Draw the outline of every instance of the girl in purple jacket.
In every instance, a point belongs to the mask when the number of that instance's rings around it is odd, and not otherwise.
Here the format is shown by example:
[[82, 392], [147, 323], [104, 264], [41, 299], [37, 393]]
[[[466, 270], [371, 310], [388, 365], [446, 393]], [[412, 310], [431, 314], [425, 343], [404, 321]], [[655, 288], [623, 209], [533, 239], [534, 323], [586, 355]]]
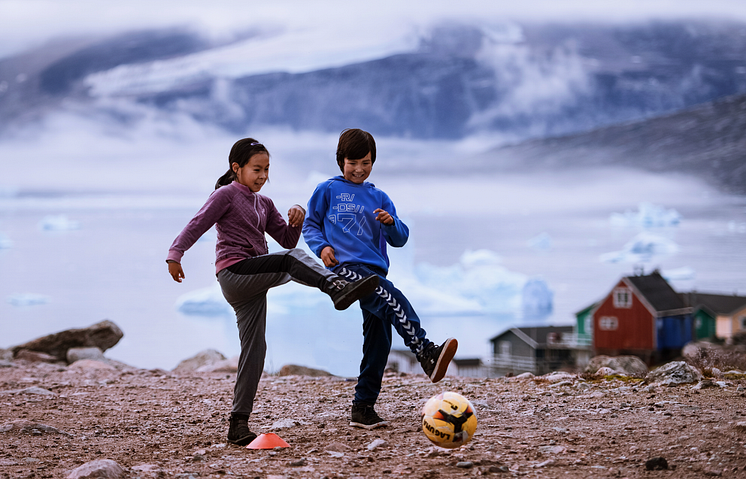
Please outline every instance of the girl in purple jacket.
[[[348, 282], [320, 265], [302, 250], [295, 248], [300, 237], [305, 211], [300, 205], [293, 205], [288, 212], [287, 224], [270, 198], [259, 194], [269, 175], [270, 156], [265, 146], [250, 137], [234, 143], [229, 156], [229, 169], [217, 182], [214, 191], [203, 206], [173, 242], [167, 256], [168, 270], [175, 281], [180, 282], [185, 276], [180, 262], [183, 254], [209, 229], [215, 224], [217, 232], [216, 257], [216, 275], [224, 296], [235, 311], [241, 346], [228, 437], [229, 442], [245, 446], [257, 436], [249, 430], [248, 423], [265, 360], [266, 293], [271, 288], [292, 281], [318, 288], [330, 296], [337, 310], [343, 310], [359, 299], [373, 293], [378, 285], [378, 277], [374, 275], [354, 282]], [[267, 233], [287, 250], [270, 254], [264, 233]]]

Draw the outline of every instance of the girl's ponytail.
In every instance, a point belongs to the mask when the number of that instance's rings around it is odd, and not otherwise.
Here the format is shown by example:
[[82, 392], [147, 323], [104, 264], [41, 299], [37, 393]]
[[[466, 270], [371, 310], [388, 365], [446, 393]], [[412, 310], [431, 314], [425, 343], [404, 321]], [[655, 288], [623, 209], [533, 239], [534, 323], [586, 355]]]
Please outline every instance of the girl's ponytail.
[[227, 172], [218, 179], [215, 185], [216, 190], [221, 187], [229, 185], [236, 179], [236, 175], [232, 167], [232, 163], [237, 163], [240, 169], [246, 165], [252, 156], [256, 154], [263, 153], [269, 155], [269, 153], [265, 146], [252, 138], [246, 138], [238, 141], [234, 144], [230, 152], [228, 160], [229, 164], [229, 168]]
[[216, 191], [220, 187], [229, 185], [235, 178], [235, 174], [231, 167], [229, 170], [217, 180], [215, 187]]

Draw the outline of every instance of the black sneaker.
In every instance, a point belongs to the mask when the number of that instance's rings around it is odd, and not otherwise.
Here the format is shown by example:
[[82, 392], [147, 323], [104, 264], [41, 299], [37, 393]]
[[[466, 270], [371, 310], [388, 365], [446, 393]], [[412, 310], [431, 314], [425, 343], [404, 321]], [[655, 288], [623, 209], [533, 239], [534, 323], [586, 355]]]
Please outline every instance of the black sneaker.
[[449, 365], [455, 354], [458, 347], [458, 341], [453, 338], [449, 338], [441, 346], [436, 346], [431, 342], [424, 351], [419, 355], [418, 359], [424, 371], [434, 384], [439, 381], [445, 376]]
[[375, 411], [373, 405], [361, 404], [353, 404], [352, 407], [350, 427], [351, 426], [363, 428], [370, 430], [375, 428], [387, 426], [388, 422], [379, 417]]
[[343, 279], [339, 279], [332, 281], [328, 287], [327, 292], [332, 299], [336, 310], [345, 310], [356, 301], [361, 298], [367, 296], [375, 291], [379, 283], [379, 279], [377, 275], [372, 275], [354, 282], [349, 282]]
[[231, 415], [228, 436], [228, 441], [241, 446], [247, 445], [254, 440], [257, 436], [255, 433], [251, 432], [248, 426], [248, 417], [241, 415]]

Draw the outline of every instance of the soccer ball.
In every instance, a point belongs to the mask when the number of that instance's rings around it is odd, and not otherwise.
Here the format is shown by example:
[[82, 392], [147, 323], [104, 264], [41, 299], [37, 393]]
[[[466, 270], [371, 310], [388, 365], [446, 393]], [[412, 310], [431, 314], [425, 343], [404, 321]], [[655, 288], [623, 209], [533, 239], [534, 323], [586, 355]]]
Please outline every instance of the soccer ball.
[[439, 447], [448, 448], [457, 448], [467, 443], [472, 439], [477, 427], [477, 418], [473, 406], [465, 397], [453, 392], [444, 392], [429, 399], [424, 406], [422, 412], [422, 430], [429, 440]]

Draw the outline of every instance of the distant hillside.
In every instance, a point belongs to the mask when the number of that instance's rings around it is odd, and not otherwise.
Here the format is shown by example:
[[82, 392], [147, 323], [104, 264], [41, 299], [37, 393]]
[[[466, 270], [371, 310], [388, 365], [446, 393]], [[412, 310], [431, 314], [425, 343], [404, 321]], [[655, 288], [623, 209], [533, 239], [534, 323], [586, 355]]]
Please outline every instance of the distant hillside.
[[484, 168], [502, 170], [521, 170], [537, 168], [579, 168], [610, 165], [632, 167], [657, 172], [676, 172], [690, 174], [700, 177], [715, 185], [733, 193], [746, 194], [746, 95], [735, 95], [721, 100], [666, 116], [593, 130], [587, 133], [528, 141], [515, 145], [498, 148], [482, 155], [474, 160]]
[[734, 94], [746, 93], [746, 27], [745, 23], [688, 21], [629, 24], [521, 25], [484, 19], [470, 24], [450, 24], [423, 31], [406, 47], [380, 56], [358, 55], [368, 60], [332, 63], [333, 67], [297, 68], [304, 58], [263, 68], [261, 61], [252, 61], [252, 53], [274, 44], [273, 57], [286, 58], [298, 46], [291, 41], [283, 42], [284, 29], [276, 27], [246, 35], [227, 44], [213, 44], [188, 29], [122, 33], [108, 38], [56, 42], [12, 58], [0, 59], [0, 136], [62, 109], [82, 116], [108, 119], [114, 126], [131, 125], [144, 118], [177, 119], [187, 117], [209, 127], [217, 126], [237, 134], [264, 127], [333, 132], [355, 125], [380, 135], [427, 139], [459, 139], [475, 134], [494, 133], [503, 138], [523, 139], [562, 135], [669, 113]]

